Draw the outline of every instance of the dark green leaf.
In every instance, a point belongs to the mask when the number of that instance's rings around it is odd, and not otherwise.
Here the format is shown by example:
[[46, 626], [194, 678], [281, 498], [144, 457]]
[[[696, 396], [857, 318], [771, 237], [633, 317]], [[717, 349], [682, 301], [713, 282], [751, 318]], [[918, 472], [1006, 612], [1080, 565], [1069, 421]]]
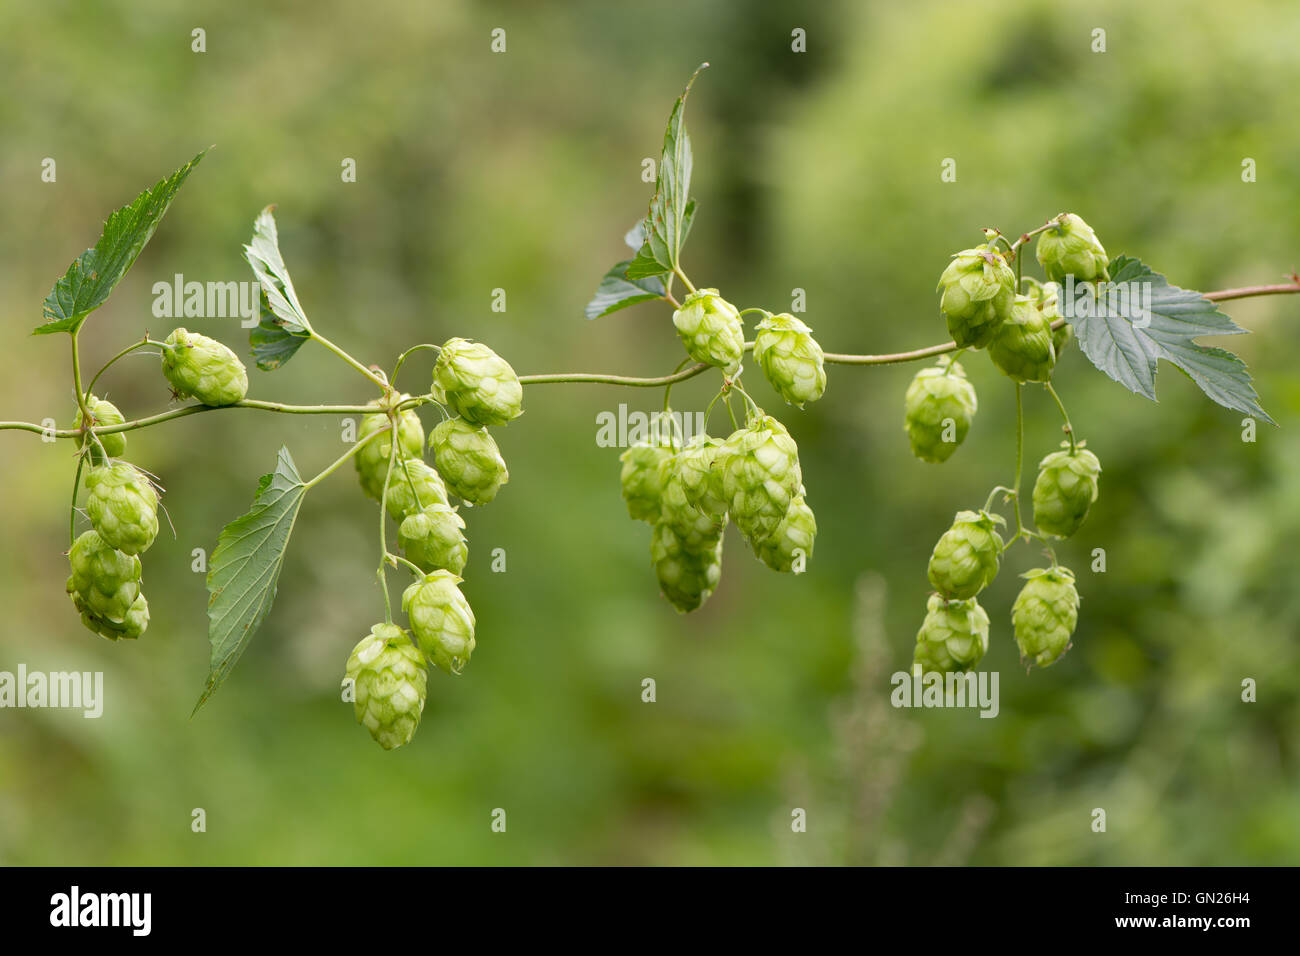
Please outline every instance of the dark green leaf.
[[[1109, 264], [1112, 285], [1150, 291], [1148, 314], [1136, 315], [1133, 308], [1110, 308], [1100, 295], [1093, 309], [1071, 316], [1076, 307], [1062, 298], [1062, 310], [1076, 330], [1081, 350], [1098, 369], [1134, 392], [1156, 400], [1155, 377], [1159, 358], [1171, 362], [1187, 375], [1211, 399], [1222, 406], [1274, 423], [1261, 406], [1244, 362], [1225, 349], [1197, 345], [1193, 340], [1198, 336], [1242, 334], [1246, 332], [1199, 293], [1171, 285], [1166, 278], [1133, 257], [1119, 256]], [[1129, 298], [1141, 306], [1136, 294]]]
[[695, 71], [673, 107], [666, 130], [656, 183], [656, 191], [651, 201], [646, 222], [646, 245], [638, 256], [652, 258], [669, 271], [678, 265], [681, 251], [689, 228], [688, 209], [693, 160], [691, 146], [684, 119], [686, 101], [696, 77], [707, 67], [706, 62]]
[[665, 289], [662, 279], [658, 277], [631, 279], [626, 275], [630, 261], [623, 261], [613, 267], [602, 280], [594, 296], [585, 309], [587, 319], [594, 319], [617, 311], [640, 302], [661, 298]]
[[210, 657], [210, 670], [203, 693], [195, 707], [195, 713], [223, 683], [270, 610], [275, 597], [285, 550], [306, 490], [287, 448], [281, 447], [274, 473], [262, 476], [251, 510], [227, 525], [220, 534], [207, 577]]
[[259, 324], [250, 331], [249, 337], [255, 362], [259, 369], [270, 371], [279, 367], [293, 356], [302, 344], [310, 339], [310, 333], [303, 331], [290, 331], [271, 310], [266, 294], [264, 292], [261, 296], [261, 316]]
[[47, 321], [33, 331], [35, 335], [64, 331], [73, 333], [78, 330], [88, 314], [101, 306], [132, 265], [152, 236], [174, 197], [190, 173], [206, 154], [205, 149], [175, 172], [140, 194], [134, 201], [111, 214], [96, 245], [79, 256], [54, 286], [44, 301], [43, 316]]
[[[638, 249], [638, 254], [630, 263], [627, 272], [628, 277], [636, 279], [654, 276], [664, 276], [672, 272], [672, 266], [659, 258], [654, 248], [660, 248], [657, 243], [653, 246], [648, 238]], [[687, 204], [684, 212], [682, 241], [688, 236], [693, 222], [696, 206], [696, 201], [692, 199]], [[629, 241], [634, 233], [630, 233], [624, 238]]]
[[300, 303], [278, 246], [278, 232], [273, 213], [275, 206], [267, 206], [256, 219], [253, 239], [243, 247], [245, 256], [262, 288], [262, 310], [259, 325], [250, 332], [250, 342], [257, 366], [264, 370], [272, 370], [287, 362], [311, 334], [311, 326]]

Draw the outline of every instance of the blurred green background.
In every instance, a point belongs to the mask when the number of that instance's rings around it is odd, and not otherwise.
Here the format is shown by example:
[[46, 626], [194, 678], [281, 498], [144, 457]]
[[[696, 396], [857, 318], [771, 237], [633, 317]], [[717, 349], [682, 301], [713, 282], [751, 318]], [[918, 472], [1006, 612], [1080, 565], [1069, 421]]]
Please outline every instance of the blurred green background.
[[[803, 412], [785, 408], [758, 378], [750, 387], [797, 438], [821, 534], [807, 575], [772, 575], [730, 530], [722, 585], [702, 611], [680, 618], [659, 595], [647, 558], [649, 527], [628, 520], [618, 490], [618, 450], [595, 446], [597, 413], [658, 407], [662, 393], [570, 384], [529, 388], [525, 416], [498, 434], [512, 479], [492, 506], [467, 513], [471, 552], [464, 589], [479, 615], [479, 648], [462, 678], [433, 674], [422, 726], [412, 746], [384, 754], [337, 698], [345, 655], [383, 611], [374, 581], [376, 512], [345, 471], [308, 496], [271, 615], [224, 689], [190, 720], [207, 668], [204, 582], [189, 558], [247, 505], [282, 442], [310, 475], [341, 453], [338, 421], [230, 411], [131, 433], [129, 458], [161, 477], [173, 525], [143, 559], [153, 623], [137, 645], [115, 647], [83, 630], [63, 592], [72, 447], [19, 432], [0, 433], [0, 670], [103, 670], [107, 697], [102, 720], [57, 710], [0, 711], [0, 862], [13, 864], [928, 863], [1167, 864], [1294, 863], [1300, 858], [1297, 535], [1300, 531], [1300, 300], [1231, 302], [1227, 310], [1254, 334], [1225, 342], [1250, 362], [1264, 405], [1282, 426], [1243, 444], [1240, 421], [1163, 365], [1159, 406], [1125, 392], [1072, 351], [1055, 381], [1105, 471], [1098, 506], [1060, 558], [1079, 572], [1083, 604], [1074, 650], [1050, 670], [1024, 675], [1010, 634], [1009, 606], [1036, 554], [1020, 545], [982, 600], [995, 624], [985, 666], [1001, 672], [1001, 715], [891, 709], [889, 673], [907, 667], [926, 596], [925, 559], [955, 510], [978, 506], [1014, 463], [1012, 387], [980, 356], [967, 363], [982, 405], [967, 444], [943, 467], [913, 460], [901, 429], [902, 394], [915, 368], [831, 369], [826, 399]], [[657, 155], [669, 106], [694, 66], [711, 60], [689, 107], [700, 209], [686, 257], [691, 276], [741, 304], [788, 310], [792, 288], [807, 290], [807, 319], [828, 351], [885, 352], [943, 340], [933, 283], [949, 256], [992, 224], [1014, 234], [1066, 209], [1085, 216], [1112, 254], [1133, 253], [1188, 288], [1272, 282], [1300, 261], [1300, 124], [1295, 123], [1300, 9], [1286, 2], [911, 4], [824, 3], [792, 15], [783, 3], [288, 3], [262, 7], [124, 2], [9, 4], [0, 9], [0, 185], [5, 213], [0, 240], [0, 418], [72, 420], [66, 339], [30, 336], [46, 292], [119, 204], [213, 143], [134, 270], [81, 336], [90, 369], [141, 333], [170, 330], [149, 313], [154, 281], [248, 279], [239, 251], [261, 207], [277, 202], [283, 250], [312, 321], [363, 360], [388, 366], [405, 346], [462, 334], [487, 341], [524, 373], [580, 370], [662, 375], [681, 358], [666, 309], [648, 305], [588, 323], [581, 308], [649, 199], [640, 161]], [[368, 401], [372, 389], [324, 351], [308, 346], [281, 372], [251, 372], [251, 397], [303, 403]], [[156, 359], [129, 357], [106, 376], [102, 389], [132, 417], [169, 407]], [[1027, 392], [1029, 462], [1056, 446], [1060, 425], [1044, 394]], [[227, 319], [184, 323], [246, 352], [243, 332]], [[677, 388], [674, 406], [701, 409], [717, 386], [711, 377]], [[403, 370], [403, 388], [424, 390], [426, 352]], [[808, 833], [790, 832], [791, 807], [807, 809]], [[957, 159], [957, 183], [938, 181], [943, 158]], [[1095, 547], [1107, 549], [1107, 573], [1087, 570]], [[1242, 679], [1258, 681], [1258, 703], [1240, 702]], [[340, 182], [342, 158], [357, 160], [358, 182]], [[657, 703], [640, 702], [642, 678], [657, 680]], [[1258, 161], [1258, 182], [1241, 182], [1242, 158]], [[57, 160], [57, 183], [39, 181], [44, 157]], [[207, 53], [190, 52], [193, 28], [206, 29]], [[488, 50], [495, 27], [506, 29], [507, 53]], [[793, 28], [807, 30], [807, 53], [790, 51]], [[489, 572], [496, 547], [507, 551], [507, 573]], [[207, 832], [190, 832], [194, 807], [206, 809]], [[496, 807], [507, 810], [507, 833], [489, 830]], [[1096, 807], [1108, 811], [1105, 835], [1089, 828]], [[494, 288], [507, 290], [508, 311], [490, 310]], [[1091, 52], [1093, 29], [1106, 29], [1107, 52]]]

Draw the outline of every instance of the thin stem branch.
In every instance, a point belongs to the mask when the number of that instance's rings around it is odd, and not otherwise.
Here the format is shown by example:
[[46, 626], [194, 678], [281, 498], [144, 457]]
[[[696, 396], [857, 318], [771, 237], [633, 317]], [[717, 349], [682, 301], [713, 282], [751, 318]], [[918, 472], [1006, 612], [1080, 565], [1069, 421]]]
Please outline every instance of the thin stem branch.
[[441, 346], [427, 343], [423, 343], [412, 347], [403, 352], [399, 357], [396, 363], [390, 380], [390, 384], [396, 381], [397, 375], [408, 356], [420, 350], [433, 350], [441, 352]]
[[91, 416], [87, 406], [82, 384], [79, 355], [78, 332], [74, 330], [71, 334], [71, 348], [74, 383], [77, 401], [82, 417], [82, 429], [88, 429], [91, 424]]
[[363, 365], [344, 350], [327, 338], [312, 330], [310, 335], [314, 340], [353, 367], [386, 392], [390, 387], [389, 383], [380, 375]]
[[85, 455], [78, 455], [78, 461], [72, 493], [72, 498], [70, 507], [69, 524], [69, 534], [70, 548], [75, 542], [76, 506], [80, 485], [80, 481], [85, 461]]
[[106, 362], [96, 373], [86, 388], [87, 394], [93, 394], [95, 386], [101, 376], [114, 364], [120, 359], [140, 348], [149, 345], [158, 345], [162, 344], [149, 339], [147, 332], [143, 340], [132, 344], [121, 350]]
[[1024, 529], [1022, 521], [1020, 495], [1023, 460], [1024, 431], [1023, 387], [1018, 381], [1015, 385], [1016, 403], [1016, 438], [1017, 436], [1015, 474], [1013, 486], [1014, 512], [1016, 523], [1016, 539], [1020, 536]]
[[367, 444], [378, 436], [390, 430], [390, 426], [385, 426], [354, 443], [351, 449], [314, 477], [305, 483], [304, 487], [309, 490], [332, 473], [345, 462], [354, 456]]
[[1046, 390], [1053, 399], [1064, 421], [1063, 429], [1065, 432], [1069, 441], [1072, 456], [1076, 451], [1076, 438], [1068, 414], [1062, 401], [1050, 382], [1045, 382], [1044, 386]]

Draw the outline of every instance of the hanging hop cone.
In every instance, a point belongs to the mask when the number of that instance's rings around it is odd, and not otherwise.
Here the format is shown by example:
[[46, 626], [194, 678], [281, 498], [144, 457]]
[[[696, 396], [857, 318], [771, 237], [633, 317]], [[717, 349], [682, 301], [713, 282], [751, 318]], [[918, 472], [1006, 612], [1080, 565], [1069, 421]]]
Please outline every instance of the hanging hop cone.
[[435, 464], [453, 494], [472, 505], [485, 505], [494, 499], [500, 487], [508, 481], [508, 470], [495, 441], [485, 427], [472, 424], [460, 419], [448, 419], [436, 426], [431, 435], [429, 444], [434, 454]]
[[1004, 321], [999, 327], [988, 348], [990, 358], [1001, 371], [1017, 383], [1050, 381], [1056, 358], [1050, 324], [1028, 296], [1016, 296]]
[[787, 403], [801, 408], [808, 402], [816, 401], [823, 395], [827, 382], [823, 351], [812, 335], [812, 330], [800, 320], [789, 314], [767, 315], [758, 325], [754, 348], [754, 355], [768, 381]]
[[1062, 213], [1057, 224], [1038, 235], [1036, 249], [1037, 259], [1051, 281], [1063, 282], [1066, 275], [1074, 274], [1076, 281], [1090, 282], [1109, 279], [1107, 255], [1092, 228], [1080, 216]]
[[723, 492], [724, 450], [726, 446], [723, 440], [706, 435], [695, 435], [676, 456], [676, 473], [688, 504], [715, 516], [724, 516], [728, 509], [728, 502]]
[[[98, 442], [93, 437], [90, 441], [90, 460], [93, 465], [103, 464], [104, 455], [100, 450], [100, 446], [109, 458], [117, 458], [124, 455], [127, 443], [127, 438], [124, 432], [97, 435]], [[118, 408], [109, 401], [90, 395], [85, 399], [92, 426], [109, 427], [125, 423], [125, 418]], [[83, 418], [79, 407], [73, 425], [73, 429], [80, 429]], [[75, 440], [78, 448], [82, 448], [87, 436], [78, 434]]]
[[424, 655], [447, 674], [459, 674], [475, 649], [475, 615], [458, 586], [463, 579], [447, 570], [435, 570], [409, 586], [403, 594], [402, 609], [409, 617], [412, 630]]
[[651, 558], [663, 596], [682, 614], [699, 608], [714, 591], [720, 579], [722, 558], [723, 536], [721, 528], [713, 538], [706, 538], [688, 545], [669, 522], [655, 524], [650, 547]]
[[1019, 647], [1022, 664], [1046, 667], [1058, 660], [1070, 647], [1070, 638], [1076, 626], [1080, 601], [1073, 573], [1068, 568], [1056, 567], [1033, 570], [1023, 575], [1027, 580], [1013, 605], [1012, 616], [1015, 638]]
[[683, 470], [683, 453], [668, 454], [660, 459], [654, 484], [659, 490], [659, 513], [658, 522], [668, 524], [688, 548], [699, 550], [709, 549], [721, 533], [726, 521], [726, 516], [706, 511], [691, 503], [686, 492]]
[[670, 446], [642, 441], [631, 446], [620, 455], [621, 466], [620, 479], [621, 489], [630, 517], [653, 524], [659, 519], [662, 490], [660, 464], [674, 453]]
[[802, 571], [812, 556], [817, 527], [813, 511], [806, 503], [801, 494], [792, 498], [786, 514], [771, 535], [759, 542], [755, 548], [756, 555], [772, 569], [781, 572]]
[[1002, 254], [989, 245], [981, 245], [957, 253], [941, 275], [938, 287], [942, 294], [940, 307], [946, 318], [949, 332], [959, 347], [980, 348], [989, 343], [1009, 310], [1016, 291], [1015, 274]]
[[730, 375], [738, 371], [744, 350], [744, 335], [743, 324], [737, 309], [719, 295], [717, 289], [701, 289], [688, 295], [680, 308], [674, 312], [673, 321], [686, 351], [694, 361], [721, 368]]
[[[1059, 283], [1049, 282], [1043, 284], [1033, 283], [1026, 294], [1042, 314], [1049, 328], [1063, 318], [1060, 310], [1061, 290]], [[1058, 362], [1067, 347], [1073, 340], [1073, 327], [1066, 321], [1058, 327], [1052, 329], [1053, 350]]]
[[754, 547], [770, 536], [787, 513], [792, 499], [802, 492], [802, 477], [796, 444], [782, 424], [771, 416], [757, 415], [747, 427], [735, 432], [728, 438], [724, 452], [723, 491], [728, 501], [730, 514], [739, 529]]
[[961, 511], [956, 515], [953, 525], [944, 533], [936, 544], [929, 562], [928, 575], [931, 585], [949, 599], [971, 599], [996, 578], [1004, 543], [994, 526], [1003, 519], [985, 512]]
[[123, 460], [91, 469], [86, 479], [87, 497], [87, 512], [95, 529], [109, 546], [133, 555], [147, 550], [154, 541], [159, 527], [157, 515], [158, 495], [147, 475]]
[[435, 504], [449, 505], [446, 487], [437, 471], [421, 459], [417, 458], [397, 463], [389, 482], [385, 507], [398, 523], [427, 506]]
[[377, 624], [353, 649], [346, 664], [346, 677], [353, 682], [355, 715], [358, 722], [365, 726], [375, 741], [387, 751], [408, 744], [416, 732], [426, 700], [427, 667], [422, 655], [402, 628], [389, 624]]
[[[380, 500], [392, 450], [392, 431], [385, 432], [361, 448], [353, 458], [364, 494], [376, 501]], [[396, 466], [400, 467], [401, 461], [421, 458], [424, 445], [424, 429], [418, 416], [413, 409], [406, 409], [397, 415], [397, 440]], [[358, 429], [357, 440], [359, 442], [385, 428], [389, 421], [387, 415], [381, 412], [363, 416]], [[396, 397], [396, 403], [411, 398], [406, 393]], [[381, 400], [374, 400], [368, 404], [379, 406]], [[401, 473], [395, 469], [394, 477]]]
[[989, 619], [987, 614], [975, 599], [948, 602], [938, 595], [931, 595], [928, 600], [926, 616], [917, 634], [913, 664], [914, 670], [919, 669], [922, 674], [930, 672], [964, 672], [973, 669], [987, 652]]
[[1039, 531], [1063, 538], [1071, 537], [1085, 520], [1092, 503], [1098, 498], [1098, 483], [1101, 467], [1098, 458], [1080, 444], [1074, 453], [1067, 448], [1047, 455], [1040, 463], [1038, 476], [1033, 491], [1034, 522]]
[[125, 624], [140, 592], [141, 562], [137, 556], [125, 554], [106, 543], [97, 531], [89, 530], [80, 535], [74, 543], [69, 553], [71, 572], [66, 585], [68, 593], [76, 596], [78, 610], [116, 624]]
[[83, 625], [93, 632], [113, 641], [124, 639], [137, 639], [147, 628], [149, 617], [148, 603], [143, 593], [138, 594], [128, 610], [123, 621], [118, 622], [112, 621], [95, 613], [75, 588], [70, 592], [73, 603], [80, 615]]
[[178, 397], [193, 397], [202, 404], [213, 406], [225, 406], [241, 401], [246, 396], [248, 385], [246, 369], [234, 352], [217, 340], [178, 327], [167, 337], [162, 348], [162, 371]]
[[466, 421], [483, 425], [504, 425], [522, 413], [522, 386], [512, 366], [485, 345], [460, 338], [452, 338], [444, 344], [433, 369], [432, 394], [437, 401], [450, 407]]
[[923, 369], [914, 377], [905, 394], [905, 428], [913, 454], [923, 461], [935, 463], [946, 461], [966, 437], [977, 409], [976, 393], [960, 363], [944, 359], [937, 366]]
[[465, 523], [456, 510], [445, 504], [434, 503], [405, 518], [400, 525], [398, 534], [399, 544], [408, 560], [420, 567], [422, 571], [446, 570], [458, 576], [463, 570], [468, 558], [468, 544], [463, 532]]

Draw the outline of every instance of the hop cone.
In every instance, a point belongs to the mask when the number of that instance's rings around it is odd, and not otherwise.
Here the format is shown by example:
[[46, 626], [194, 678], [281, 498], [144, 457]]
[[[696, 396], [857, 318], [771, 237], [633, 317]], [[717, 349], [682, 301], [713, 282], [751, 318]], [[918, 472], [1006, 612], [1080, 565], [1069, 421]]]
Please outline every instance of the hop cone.
[[1073, 454], [1068, 448], [1047, 455], [1040, 463], [1038, 476], [1033, 491], [1034, 521], [1039, 531], [1063, 538], [1072, 536], [1085, 520], [1091, 505], [1098, 497], [1098, 480], [1101, 467], [1096, 455], [1081, 446]]
[[426, 572], [445, 570], [458, 575], [463, 571], [468, 555], [467, 542], [462, 532], [466, 524], [454, 509], [445, 504], [434, 503], [429, 505], [405, 518], [400, 525], [398, 533], [399, 544], [408, 559]]
[[697, 362], [719, 367], [730, 374], [738, 370], [744, 350], [744, 334], [742, 322], [736, 307], [719, 296], [716, 289], [702, 289], [688, 295], [673, 317], [674, 324], [688, 354]]
[[[364, 493], [375, 501], [380, 500], [392, 450], [392, 431], [388, 431], [361, 448], [353, 458]], [[396, 458], [398, 463], [404, 460], [421, 458], [424, 445], [424, 430], [418, 415], [410, 408], [399, 413], [397, 417], [398, 444]], [[388, 426], [388, 415], [381, 413], [363, 415], [356, 440], [360, 441]], [[403, 394], [398, 397], [398, 401], [408, 399], [409, 395]], [[378, 406], [377, 400], [369, 403]]]
[[126, 462], [119, 461], [91, 469], [86, 480], [88, 514], [95, 529], [109, 546], [132, 555], [142, 552], [152, 545], [158, 531], [158, 495], [148, 478], [138, 469]]
[[355, 694], [354, 709], [357, 721], [365, 726], [375, 740], [387, 751], [411, 742], [418, 726], [426, 699], [427, 667], [420, 652], [401, 628], [390, 624], [377, 624], [353, 649], [346, 664], [346, 676], [352, 680]]
[[78, 591], [72, 589], [71, 594], [74, 605], [81, 616], [82, 623], [90, 630], [110, 640], [137, 639], [147, 628], [149, 617], [148, 603], [143, 593], [139, 594], [129, 608], [123, 621], [119, 622], [112, 621], [95, 613]]
[[977, 398], [974, 388], [967, 380], [963, 367], [956, 361], [941, 360], [938, 366], [923, 369], [914, 377], [905, 394], [905, 428], [914, 455], [923, 461], [936, 463], [946, 461], [966, 437], [977, 408]]
[[803, 407], [805, 403], [818, 400], [824, 392], [826, 385], [823, 351], [811, 334], [812, 330], [803, 322], [789, 314], [768, 315], [757, 327], [754, 349], [754, 355], [769, 382], [788, 404]]
[[140, 592], [141, 564], [137, 556], [125, 554], [106, 543], [99, 533], [90, 529], [77, 538], [69, 553], [71, 573], [67, 581], [67, 592], [77, 598], [78, 611], [87, 611], [98, 618], [117, 624], [125, 624]]
[[754, 546], [770, 536], [787, 513], [791, 501], [802, 490], [802, 478], [796, 444], [782, 424], [770, 416], [759, 415], [745, 428], [728, 437], [723, 475], [723, 492], [729, 503], [729, 512], [738, 527]]
[[475, 617], [471, 607], [457, 586], [463, 579], [447, 570], [435, 570], [409, 586], [403, 594], [402, 607], [409, 617], [412, 630], [424, 655], [447, 674], [459, 674], [475, 649]]
[[[89, 412], [92, 426], [110, 426], [123, 424], [126, 420], [119, 409], [109, 401], [91, 395], [86, 398], [86, 405]], [[101, 464], [104, 456], [100, 452], [99, 445], [110, 459], [120, 457], [125, 453], [127, 442], [126, 433], [118, 432], [97, 436], [98, 443], [92, 438], [91, 443], [90, 461], [95, 465]], [[80, 429], [82, 422], [82, 415], [79, 407], [72, 427]], [[76, 438], [76, 444], [78, 448], [82, 447], [86, 436], [79, 434]]]
[[938, 595], [931, 595], [928, 600], [927, 614], [917, 635], [913, 666], [924, 674], [928, 672], [965, 672], [975, 667], [987, 651], [989, 618], [975, 599], [948, 602]]
[[806, 503], [801, 494], [792, 499], [786, 514], [770, 537], [760, 541], [755, 549], [759, 558], [771, 568], [780, 572], [793, 571], [797, 554], [806, 562], [811, 559], [817, 528], [814, 512]]
[[662, 445], [653, 445], [647, 442], [638, 442], [624, 451], [620, 457], [622, 464], [620, 478], [622, 494], [632, 519], [654, 523], [659, 519], [662, 490], [660, 466], [661, 462], [673, 454], [672, 449]]
[[229, 405], [242, 400], [247, 393], [248, 383], [246, 369], [235, 353], [217, 340], [178, 327], [166, 338], [162, 352], [162, 370], [175, 393], [181, 397], [193, 397], [203, 404], [213, 406]]
[[495, 441], [485, 427], [472, 424], [461, 419], [448, 419], [436, 426], [430, 438], [436, 466], [454, 495], [473, 505], [487, 504], [494, 499], [501, 485], [508, 481], [508, 470]]
[[1017, 296], [988, 348], [991, 360], [1005, 374], [1017, 382], [1046, 382], [1050, 380], [1055, 361], [1053, 338], [1049, 323], [1031, 299], [1026, 296]]
[[449, 504], [445, 486], [437, 471], [420, 458], [397, 462], [390, 479], [385, 505], [388, 512], [399, 522], [432, 504]]
[[523, 392], [518, 377], [511, 366], [486, 345], [461, 338], [452, 338], [445, 343], [433, 368], [432, 394], [436, 400], [449, 406], [466, 421], [483, 425], [504, 425], [521, 414]]
[[1058, 223], [1038, 236], [1036, 254], [1039, 263], [1051, 280], [1059, 282], [1072, 273], [1077, 281], [1089, 282], [1108, 279], [1108, 259], [1105, 251], [1091, 227], [1076, 214], [1063, 214]]
[[727, 512], [728, 503], [723, 491], [724, 449], [726, 444], [720, 439], [704, 435], [696, 435], [676, 457], [676, 472], [687, 502], [703, 511], [720, 517]]
[[996, 577], [1004, 544], [994, 525], [999, 519], [985, 512], [960, 511], [956, 516], [952, 527], [943, 534], [935, 546], [928, 567], [928, 575], [931, 585], [949, 599], [968, 599], [974, 597]]
[[1071, 636], [1076, 626], [1080, 599], [1075, 587], [1074, 576], [1069, 569], [1059, 566], [1027, 572], [1024, 576], [1027, 580], [1013, 606], [1012, 615], [1015, 636], [1023, 663], [1045, 667], [1057, 661], [1069, 648]]
[[721, 532], [726, 520], [725, 516], [707, 512], [691, 503], [686, 492], [681, 466], [682, 453], [667, 455], [659, 461], [656, 483], [660, 490], [658, 523], [669, 524], [687, 547], [698, 550], [712, 547], [714, 541]]
[[949, 332], [959, 347], [980, 348], [988, 344], [1009, 310], [1016, 291], [1015, 275], [1002, 254], [986, 244], [956, 253], [940, 277], [938, 289], [942, 291], [941, 308], [946, 317]]
[[[1054, 281], [1043, 284], [1034, 283], [1026, 293], [1050, 327], [1063, 317], [1060, 311], [1061, 286]], [[1067, 347], [1073, 339], [1073, 330], [1071, 325], [1067, 322], [1052, 330], [1053, 351], [1058, 361]]]
[[650, 547], [651, 559], [663, 594], [680, 613], [687, 613], [700, 607], [714, 591], [720, 579], [723, 541], [722, 528], [713, 536], [689, 545], [668, 522], [660, 522], [654, 526]]

